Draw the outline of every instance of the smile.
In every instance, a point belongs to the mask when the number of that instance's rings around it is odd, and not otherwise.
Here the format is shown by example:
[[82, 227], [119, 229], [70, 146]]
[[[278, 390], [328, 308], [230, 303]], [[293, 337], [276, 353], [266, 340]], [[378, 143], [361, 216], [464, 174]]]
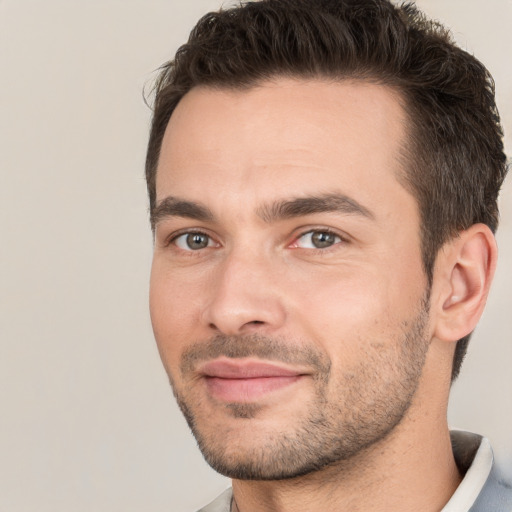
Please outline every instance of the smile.
[[207, 390], [211, 397], [221, 401], [233, 403], [245, 403], [257, 400], [269, 394], [285, 388], [293, 384], [305, 376], [302, 372], [270, 363], [259, 362], [252, 360], [228, 360], [223, 358], [206, 363], [201, 368], [201, 372], [206, 383]]

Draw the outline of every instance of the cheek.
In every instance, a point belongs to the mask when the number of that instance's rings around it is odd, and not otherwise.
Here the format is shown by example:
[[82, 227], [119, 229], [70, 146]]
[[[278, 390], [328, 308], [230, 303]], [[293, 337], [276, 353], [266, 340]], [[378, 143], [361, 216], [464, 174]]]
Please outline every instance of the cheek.
[[333, 268], [317, 270], [310, 270], [290, 283], [289, 287], [294, 297], [294, 310], [306, 314], [306, 318], [313, 320], [318, 329], [340, 328], [344, 325], [366, 321], [368, 317], [382, 314], [386, 309], [390, 299], [390, 289], [377, 272], [373, 273], [366, 268], [350, 268], [346, 266], [339, 269]]
[[173, 273], [161, 268], [158, 262], [153, 262], [151, 274], [149, 300], [151, 321], [156, 342], [163, 362], [167, 370], [177, 366], [180, 354], [184, 347], [185, 342], [198, 336], [194, 329], [198, 325], [199, 311], [193, 306], [198, 303], [195, 282], [184, 282], [178, 281]]
[[329, 272], [309, 272], [300, 279], [295, 280], [290, 289], [294, 297], [293, 304], [293, 322], [300, 326], [307, 339], [314, 340], [328, 353], [334, 364], [338, 359], [345, 367], [359, 358], [365, 346], [371, 351], [373, 346], [392, 343], [401, 331], [404, 322], [414, 314], [422, 290], [416, 286], [405, 289], [405, 283], [391, 279], [387, 273], [382, 270], [356, 266], [338, 271], [333, 269]]

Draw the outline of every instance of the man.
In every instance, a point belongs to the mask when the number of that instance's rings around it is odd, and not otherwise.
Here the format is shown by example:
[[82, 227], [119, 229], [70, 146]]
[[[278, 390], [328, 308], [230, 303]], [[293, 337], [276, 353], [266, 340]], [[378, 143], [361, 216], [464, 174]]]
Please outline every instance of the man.
[[471, 334], [482, 313], [496, 263], [497, 196], [507, 169], [491, 76], [476, 59], [454, 46], [443, 28], [425, 19], [412, 5], [396, 7], [386, 0], [263, 0], [204, 16], [173, 61], [164, 66], [158, 78], [146, 170], [155, 243], [150, 296], [151, 317], [158, 346], [176, 398], [208, 463], [233, 481], [233, 487], [202, 510], [206, 512], [317, 511], [512, 511], [512, 490], [499, 478], [488, 442], [475, 434], [448, 431], [446, 411], [450, 385], [457, 375]]

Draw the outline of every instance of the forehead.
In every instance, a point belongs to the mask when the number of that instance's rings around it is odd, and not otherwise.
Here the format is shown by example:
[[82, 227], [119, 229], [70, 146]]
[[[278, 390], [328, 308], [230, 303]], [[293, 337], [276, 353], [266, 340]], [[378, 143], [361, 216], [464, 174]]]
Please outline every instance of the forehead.
[[237, 198], [247, 203], [276, 200], [285, 194], [289, 196], [330, 193], [334, 190], [350, 196], [356, 195], [361, 202], [382, 201], [386, 188], [400, 187], [396, 176], [401, 170], [400, 157], [406, 134], [406, 117], [397, 92], [390, 88], [361, 81], [337, 81], [277, 79], [245, 90], [196, 88], [189, 92], [178, 105], [169, 122], [164, 136], [157, 173], [157, 202], [170, 195], [213, 201], [221, 196], [227, 204]]

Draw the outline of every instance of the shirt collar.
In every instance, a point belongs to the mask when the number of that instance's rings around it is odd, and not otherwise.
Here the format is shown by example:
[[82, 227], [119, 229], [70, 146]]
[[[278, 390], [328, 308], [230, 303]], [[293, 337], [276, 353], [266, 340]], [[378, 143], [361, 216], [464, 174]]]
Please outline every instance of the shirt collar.
[[468, 512], [481, 492], [490, 474], [494, 459], [492, 449], [488, 439], [468, 432], [454, 430], [451, 432], [452, 446], [456, 463], [464, 477], [452, 497], [442, 510], [441, 512]]

